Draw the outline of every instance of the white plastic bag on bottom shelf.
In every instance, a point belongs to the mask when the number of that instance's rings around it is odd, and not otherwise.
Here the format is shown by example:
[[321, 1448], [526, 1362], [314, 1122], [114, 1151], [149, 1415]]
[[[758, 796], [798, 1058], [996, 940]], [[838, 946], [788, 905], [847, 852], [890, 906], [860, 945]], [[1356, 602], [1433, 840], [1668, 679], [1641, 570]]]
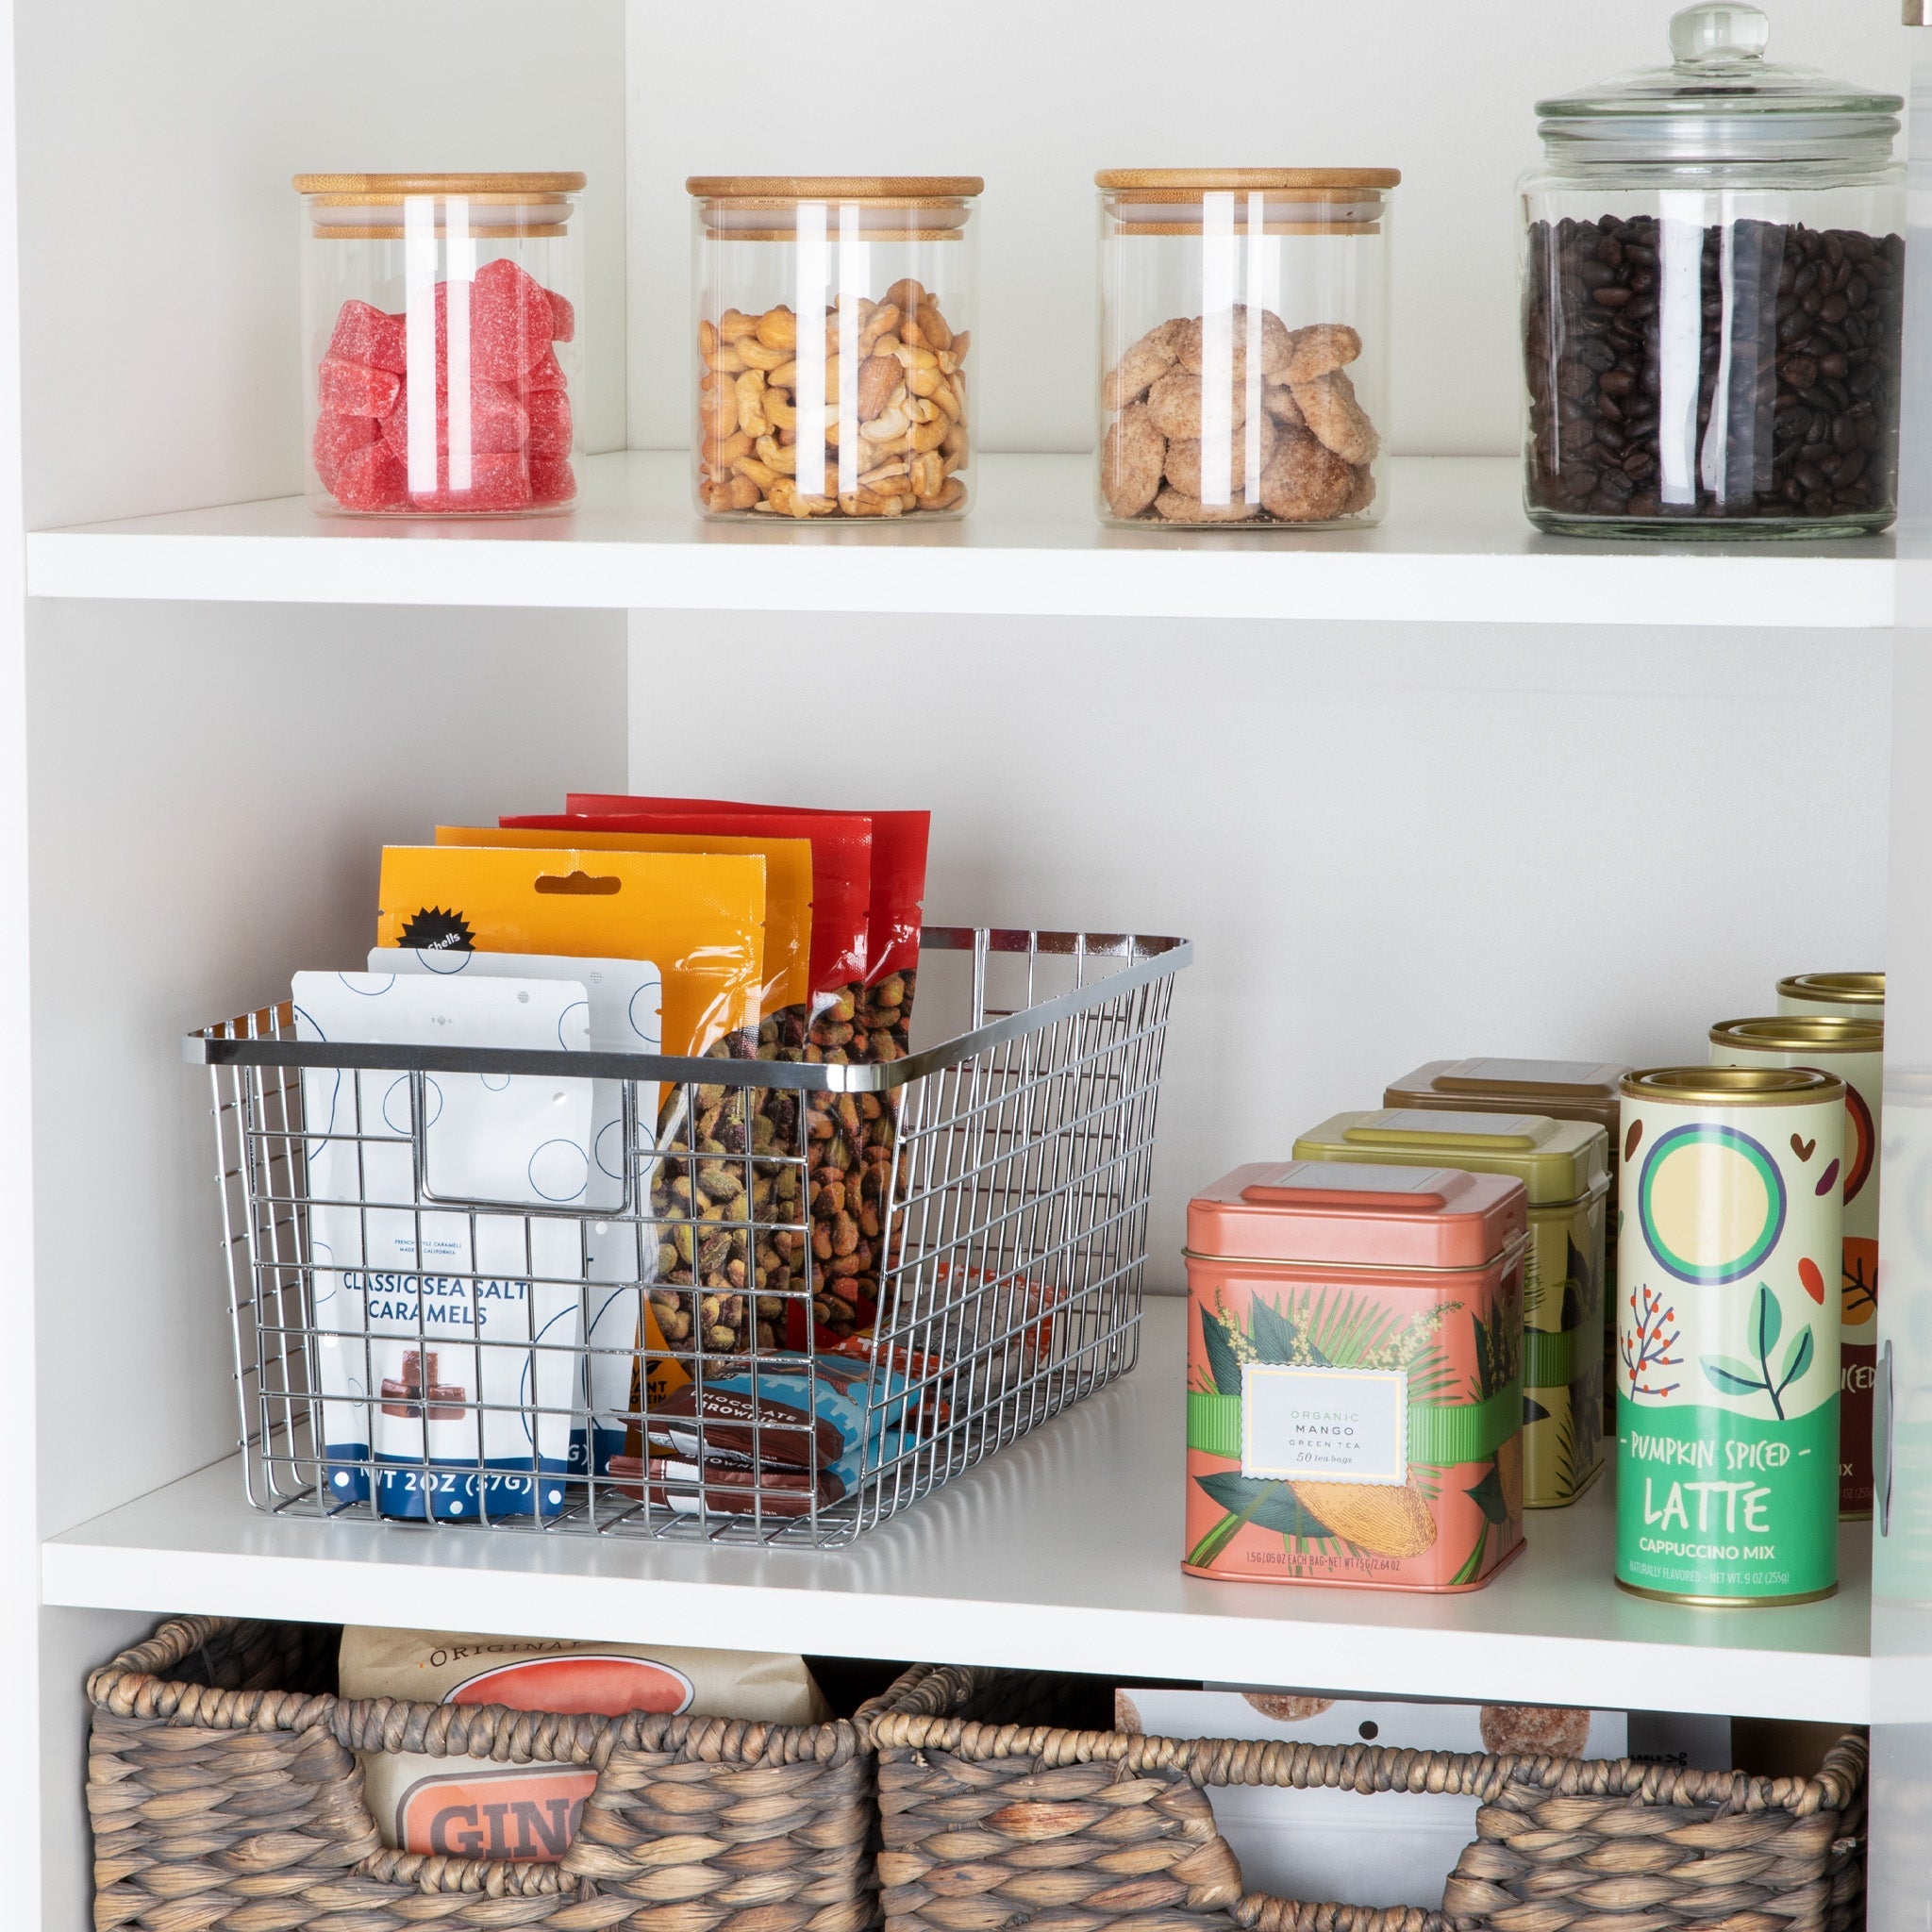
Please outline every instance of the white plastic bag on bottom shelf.
[[[586, 1224], [588, 1295], [585, 1409], [571, 1430], [570, 1473], [606, 1474], [610, 1456], [622, 1454], [641, 1321], [648, 1321], [641, 1285], [655, 1277], [658, 1247], [655, 1228], [633, 1220]], [[539, 979], [581, 984], [587, 994], [590, 1047], [592, 1051], [657, 1054], [661, 1041], [661, 974], [649, 961], [437, 949], [372, 948], [369, 971], [451, 977]], [[624, 1206], [625, 1082], [595, 1080], [591, 1091], [591, 1172], [583, 1206], [618, 1212]], [[635, 1130], [639, 1150], [651, 1144], [658, 1114], [658, 1091], [641, 1089]], [[648, 1189], [649, 1174], [638, 1175], [638, 1186]]]
[[[1377, 1793], [1241, 1785], [1207, 1790], [1217, 1825], [1241, 1865], [1244, 1889], [1305, 1903], [1379, 1907], [1408, 1906], [1440, 1912], [1446, 1880], [1476, 1831], [1477, 1798], [1424, 1792]], [[1541, 1751], [1591, 1758], [1626, 1756], [1627, 1721], [1624, 1712], [1331, 1698], [1281, 1691], [1210, 1690], [1198, 1691], [1127, 1686], [1117, 1691], [1116, 1727], [1158, 1736], [1273, 1740], [1462, 1752]]]
[[[308, 1212], [307, 1231], [324, 1425], [323, 1461], [329, 1496], [343, 1503], [370, 1500], [372, 1457], [377, 1510], [391, 1517], [469, 1520], [555, 1513], [561, 1507], [580, 1364], [584, 1265], [581, 1221], [497, 1211], [494, 1205], [576, 1207], [591, 1182], [591, 1082], [558, 1077], [441, 1073], [422, 1075], [424, 1130], [414, 1137], [414, 1083], [406, 1072], [320, 1070], [302, 1074]], [[307, 1041], [585, 1051], [589, 1045], [585, 990], [580, 982], [310, 973], [293, 979], [297, 1037]], [[428, 1207], [429, 1199], [491, 1204], [481, 1208]], [[424, 1154], [423, 1195], [416, 1192], [416, 1138]]]

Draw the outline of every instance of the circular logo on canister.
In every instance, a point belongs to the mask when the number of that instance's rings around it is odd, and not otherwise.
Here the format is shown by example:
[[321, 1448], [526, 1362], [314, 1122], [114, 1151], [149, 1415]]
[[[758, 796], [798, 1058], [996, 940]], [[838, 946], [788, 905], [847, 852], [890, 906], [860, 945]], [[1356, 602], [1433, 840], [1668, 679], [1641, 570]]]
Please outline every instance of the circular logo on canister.
[[1844, 1201], [1848, 1204], [1859, 1194], [1871, 1174], [1874, 1161], [1875, 1136], [1872, 1113], [1862, 1095], [1847, 1081], [1846, 1090], [1846, 1143], [1844, 1153]]
[[1718, 1286], [1736, 1281], [1760, 1267], [1777, 1244], [1786, 1220], [1787, 1191], [1776, 1163], [1761, 1144], [1734, 1127], [1711, 1123], [1696, 1123], [1674, 1128], [1659, 1138], [1642, 1166], [1638, 1203], [1641, 1228], [1650, 1252], [1668, 1274], [1687, 1283]]

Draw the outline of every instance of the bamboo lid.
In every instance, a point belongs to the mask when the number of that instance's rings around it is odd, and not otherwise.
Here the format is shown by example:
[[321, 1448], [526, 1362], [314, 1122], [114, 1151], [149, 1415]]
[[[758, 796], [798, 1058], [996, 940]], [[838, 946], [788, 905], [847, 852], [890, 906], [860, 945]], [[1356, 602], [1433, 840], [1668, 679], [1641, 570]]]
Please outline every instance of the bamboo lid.
[[693, 176], [687, 179], [687, 192], [696, 198], [726, 200], [751, 206], [818, 200], [865, 201], [891, 207], [928, 207], [982, 193], [984, 177], [801, 176]]
[[588, 178], [581, 171], [541, 173], [448, 174], [296, 174], [291, 182], [297, 192], [342, 200], [359, 205], [386, 205], [423, 195], [499, 196], [521, 198], [581, 192]]
[[1236, 168], [1228, 169], [1130, 169], [1099, 171], [1093, 178], [1102, 190], [1174, 191], [1176, 199], [1212, 192], [1311, 190], [1325, 191], [1385, 191], [1399, 185], [1402, 176], [1397, 169], [1291, 169]]

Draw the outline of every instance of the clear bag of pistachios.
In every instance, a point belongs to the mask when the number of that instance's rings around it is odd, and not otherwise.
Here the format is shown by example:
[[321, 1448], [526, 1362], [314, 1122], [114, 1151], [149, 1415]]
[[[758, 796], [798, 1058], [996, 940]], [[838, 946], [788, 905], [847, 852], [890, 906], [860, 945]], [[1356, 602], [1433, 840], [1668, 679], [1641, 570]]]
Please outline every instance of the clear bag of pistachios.
[[[663, 1219], [654, 1313], [666, 1345], [717, 1349], [827, 1347], [872, 1327], [877, 1316], [878, 1286], [894, 1239], [890, 1209], [895, 1145], [892, 1096], [702, 1087], [662, 1122], [663, 1159], [654, 1183], [654, 1207]], [[755, 1042], [721, 1041], [716, 1052], [809, 1064], [877, 1064], [904, 1057], [909, 1039], [928, 814], [912, 812], [855, 814], [697, 800], [574, 793], [568, 816], [506, 822], [551, 837], [561, 827], [616, 838], [779, 845], [804, 838], [811, 850], [808, 998], [767, 1004]], [[752, 1154], [752, 1222], [790, 1218], [803, 1176], [807, 1197], [798, 1230], [762, 1229], [749, 1253], [747, 1230], [720, 1224], [738, 1219], [746, 1152]], [[810, 1315], [792, 1289], [807, 1272], [803, 1247], [812, 1247]]]

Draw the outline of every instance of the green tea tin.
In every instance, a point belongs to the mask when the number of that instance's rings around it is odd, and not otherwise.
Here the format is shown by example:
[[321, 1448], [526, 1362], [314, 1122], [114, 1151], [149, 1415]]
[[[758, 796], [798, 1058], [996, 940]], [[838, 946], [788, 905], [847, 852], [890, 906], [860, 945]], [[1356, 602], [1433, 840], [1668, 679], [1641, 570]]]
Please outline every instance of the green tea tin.
[[1639, 1071], [1623, 1081], [1618, 1332], [1618, 1584], [1638, 1593], [1679, 1602], [1740, 1606], [1795, 1602], [1828, 1595], [1838, 1587], [1840, 1295], [1829, 1291], [1840, 1256], [1845, 1082], [1815, 1068], [1716, 1066]]
[[1565, 1507], [1590, 1487], [1603, 1471], [1603, 1393], [1604, 1261], [1608, 1140], [1603, 1125], [1520, 1113], [1387, 1108], [1338, 1115], [1296, 1140], [1296, 1159], [1418, 1165], [1510, 1175], [1524, 1182], [1529, 1239], [1524, 1293], [1524, 1501], [1526, 1507]]

